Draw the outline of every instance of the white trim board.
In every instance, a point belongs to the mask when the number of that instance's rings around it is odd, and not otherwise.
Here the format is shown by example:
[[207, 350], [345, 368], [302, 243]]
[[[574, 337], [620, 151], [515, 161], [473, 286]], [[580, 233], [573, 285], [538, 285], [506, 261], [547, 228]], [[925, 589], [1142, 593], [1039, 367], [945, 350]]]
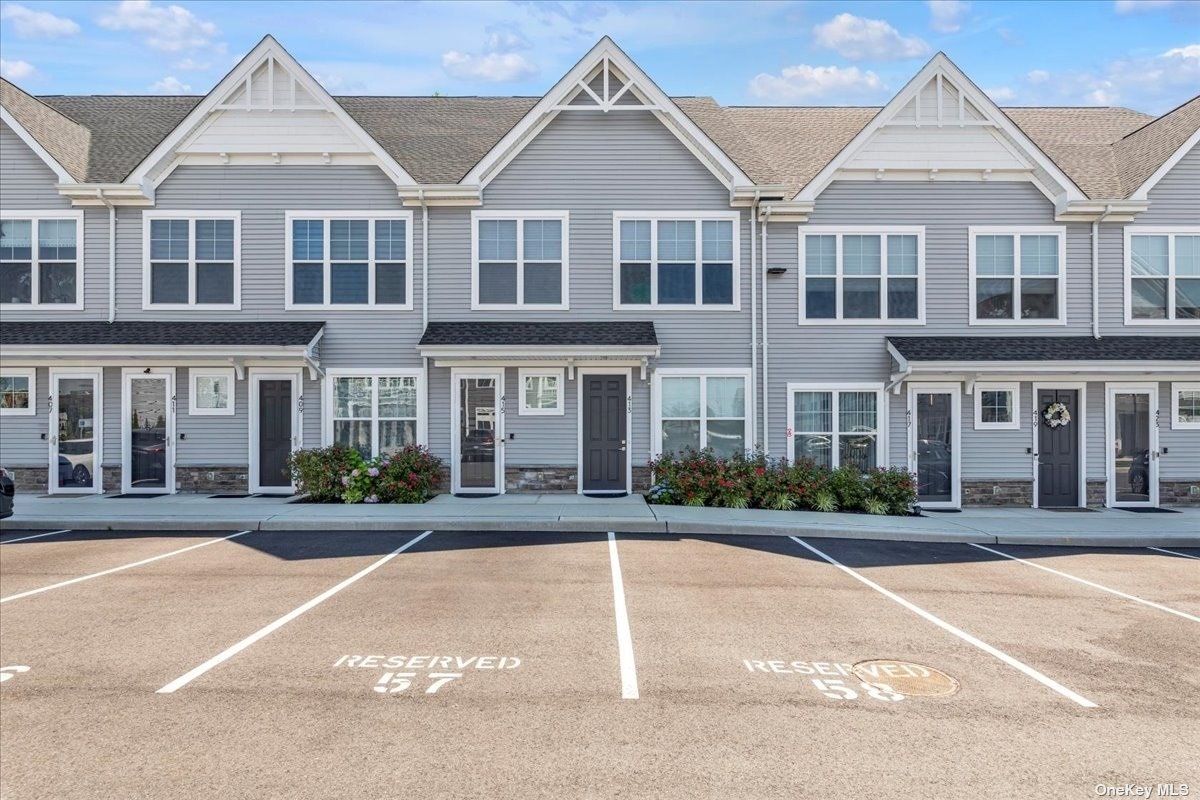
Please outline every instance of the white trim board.
[[[1104, 431], [1105, 453], [1106, 505], [1110, 507], [1157, 507], [1160, 501], [1159, 494], [1160, 453], [1159, 418], [1160, 385], [1156, 382], [1105, 382], [1105, 426]], [[1148, 398], [1148, 451], [1147, 489], [1148, 501], [1120, 501], [1116, 499], [1117, 492], [1115, 447], [1116, 427], [1116, 394], [1145, 394]]]
[[[176, 406], [177, 386], [176, 369], [172, 367], [126, 367], [121, 369], [121, 399], [122, 403], [121, 434], [121, 490], [123, 494], [176, 493], [175, 468], [177, 457], [176, 426]], [[165, 412], [166, 421], [165, 442], [166, 449], [163, 487], [133, 487], [131, 482], [132, 472], [132, 434], [129, 424], [132, 412], [131, 381], [135, 378], [164, 380], [166, 393]]]
[[[499, 365], [495, 367], [469, 368], [451, 368], [451, 400], [448, 411], [451, 452], [451, 493], [456, 494], [504, 494], [506, 490], [505, 465], [505, 424], [506, 404], [504, 391], [505, 367]], [[493, 429], [495, 487], [461, 487], [461, 443], [459, 437], [459, 428], [461, 404], [460, 381], [464, 378], [494, 379], [495, 404]]]
[[[49, 368], [48, 373], [48, 390], [50, 405], [48, 416], [48, 471], [47, 490], [49, 494], [103, 494], [104, 432], [103, 426], [104, 408], [104, 376], [102, 368]], [[93, 381], [93, 415], [92, 438], [93, 444], [92, 487], [58, 487], [58, 469], [59, 443], [57, 439], [57, 422], [59, 414], [59, 394], [55, 381], [64, 378], [85, 378]]]

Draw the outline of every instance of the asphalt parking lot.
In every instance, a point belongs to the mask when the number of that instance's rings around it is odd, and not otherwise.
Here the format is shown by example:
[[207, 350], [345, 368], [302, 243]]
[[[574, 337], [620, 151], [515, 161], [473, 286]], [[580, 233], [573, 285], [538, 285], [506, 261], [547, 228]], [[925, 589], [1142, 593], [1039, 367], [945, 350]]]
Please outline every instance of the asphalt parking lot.
[[5, 798], [328, 797], [1011, 797], [1099, 797], [1101, 787], [1168, 785], [1200, 793], [1200, 549], [1100, 549], [932, 544], [791, 538], [429, 532], [5, 532], [0, 540], [0, 795]]

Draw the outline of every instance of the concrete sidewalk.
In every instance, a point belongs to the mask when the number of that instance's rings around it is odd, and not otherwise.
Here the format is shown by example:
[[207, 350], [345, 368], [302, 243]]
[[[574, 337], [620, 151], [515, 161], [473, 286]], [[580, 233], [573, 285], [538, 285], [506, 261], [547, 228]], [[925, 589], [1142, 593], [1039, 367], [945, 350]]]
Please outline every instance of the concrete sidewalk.
[[896, 540], [1058, 545], [1200, 547], [1200, 508], [1181, 509], [1178, 513], [1135, 513], [1117, 510], [1072, 513], [1021, 509], [973, 508], [957, 513], [927, 513], [922, 517], [880, 517], [856, 514], [696, 508], [647, 504], [640, 495], [617, 498], [593, 498], [565, 494], [510, 494], [480, 499], [440, 495], [423, 505], [329, 505], [294, 502], [291, 498], [260, 496], [217, 498], [193, 494], [144, 497], [104, 495], [68, 496], [18, 495], [15, 515], [0, 523], [0, 530], [30, 529], [221, 530], [384, 530], [397, 529], [637, 532], [679, 534], [749, 534]]

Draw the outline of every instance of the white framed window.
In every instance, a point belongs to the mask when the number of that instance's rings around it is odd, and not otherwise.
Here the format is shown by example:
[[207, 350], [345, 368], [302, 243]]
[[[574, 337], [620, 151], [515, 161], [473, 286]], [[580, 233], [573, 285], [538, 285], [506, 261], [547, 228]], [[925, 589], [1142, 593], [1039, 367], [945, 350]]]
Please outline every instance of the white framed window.
[[1016, 430], [1020, 428], [1019, 385], [1015, 383], [993, 383], [977, 382], [974, 386], [974, 429], [979, 430]]
[[409, 310], [413, 308], [413, 260], [412, 211], [289, 211], [284, 214], [287, 227], [285, 309], [312, 308]]
[[235, 414], [235, 372], [233, 368], [190, 368], [189, 373], [189, 416], [231, 416]]
[[549, 310], [565, 310], [569, 308], [569, 213], [565, 211], [472, 211], [472, 310], [523, 308]]
[[1172, 428], [1176, 430], [1200, 430], [1200, 383], [1171, 383]]
[[799, 321], [801, 325], [828, 324], [877, 324], [882, 321], [900, 324], [925, 324], [924, 293], [924, 226], [861, 227], [857, 226], [800, 226], [799, 266], [801, 275], [799, 294]]
[[819, 384], [787, 383], [788, 456], [791, 461], [806, 459], [818, 465], [836, 469], [842, 465], [853, 464], [863, 472], [885, 465], [885, 449], [881, 433], [881, 424], [886, 412], [884, 386], [876, 383]]
[[34, 369], [14, 369], [6, 368], [0, 371], [0, 415], [11, 416], [31, 416], [36, 414], [36, 373]]
[[148, 210], [143, 212], [143, 309], [240, 309], [240, 232], [241, 215], [239, 211], [174, 211]]
[[747, 398], [751, 380], [749, 370], [736, 369], [699, 371], [673, 368], [655, 370], [652, 386], [652, 410], [655, 435], [652, 443], [655, 455], [669, 452], [680, 453], [690, 449], [712, 448], [716, 455], [727, 458], [746, 451], [752, 445], [750, 404]]
[[1185, 323], [1200, 324], [1200, 226], [1154, 228], [1127, 225], [1124, 229], [1124, 294], [1125, 324], [1130, 325], [1147, 325]]
[[519, 368], [520, 399], [519, 406], [519, 415], [564, 415], [564, 397], [563, 368], [542, 369], [538, 368]]
[[425, 398], [422, 370], [327, 370], [325, 382], [326, 402], [324, 441], [328, 444], [355, 448], [366, 458], [397, 451], [410, 444], [425, 443]]
[[969, 244], [970, 325], [1060, 325], [1066, 323], [1064, 276], [1066, 257], [1065, 229], [1057, 226], [972, 226], [968, 228]]
[[614, 310], [643, 310], [649, 308], [667, 310], [740, 310], [740, 217], [738, 212], [613, 212], [614, 272], [613, 276]]
[[46, 212], [45, 211], [0, 211], [0, 306], [16, 309], [33, 308], [52, 310], [77, 310], [83, 308], [83, 211]]

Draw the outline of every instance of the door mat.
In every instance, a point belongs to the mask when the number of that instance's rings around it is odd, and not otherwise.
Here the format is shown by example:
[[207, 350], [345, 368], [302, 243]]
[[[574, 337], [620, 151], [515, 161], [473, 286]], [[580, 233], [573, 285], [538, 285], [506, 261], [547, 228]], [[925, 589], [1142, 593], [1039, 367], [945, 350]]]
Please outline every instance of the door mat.
[[585, 492], [581, 494], [585, 497], [593, 499], [615, 499], [628, 497], [629, 493], [621, 492], [623, 493], [593, 493]]
[[84, 497], [95, 496], [90, 493], [85, 494], [83, 493], [72, 493], [70, 494], [48, 494], [36, 495], [40, 499], [53, 499], [57, 500], [62, 499], [74, 499]]
[[112, 499], [151, 499], [169, 495], [169, 493], [159, 493], [133, 494], [128, 493], [126, 494], [117, 494], [108, 496]]
[[1182, 513], [1176, 510], [1157, 507], [1116, 507], [1116, 510], [1138, 513]]
[[208, 496], [208, 499], [240, 499], [252, 496], [245, 493], [231, 493], [229, 494], [216, 494]]
[[248, 497], [262, 499], [279, 499], [290, 498], [290, 495], [267, 493], [255, 493], [257, 494], [245, 495]]
[[1040, 507], [1040, 510], [1059, 513], [1095, 512], [1097, 509], [1078, 507]]
[[453, 497], [460, 499], [479, 499], [494, 498], [498, 496], [498, 493], [482, 494], [467, 493], [465, 494], [454, 494]]
[[953, 514], [962, 513], [960, 509], [955, 509], [947, 508], [945, 509], [921, 508], [921, 515], [930, 514]]

